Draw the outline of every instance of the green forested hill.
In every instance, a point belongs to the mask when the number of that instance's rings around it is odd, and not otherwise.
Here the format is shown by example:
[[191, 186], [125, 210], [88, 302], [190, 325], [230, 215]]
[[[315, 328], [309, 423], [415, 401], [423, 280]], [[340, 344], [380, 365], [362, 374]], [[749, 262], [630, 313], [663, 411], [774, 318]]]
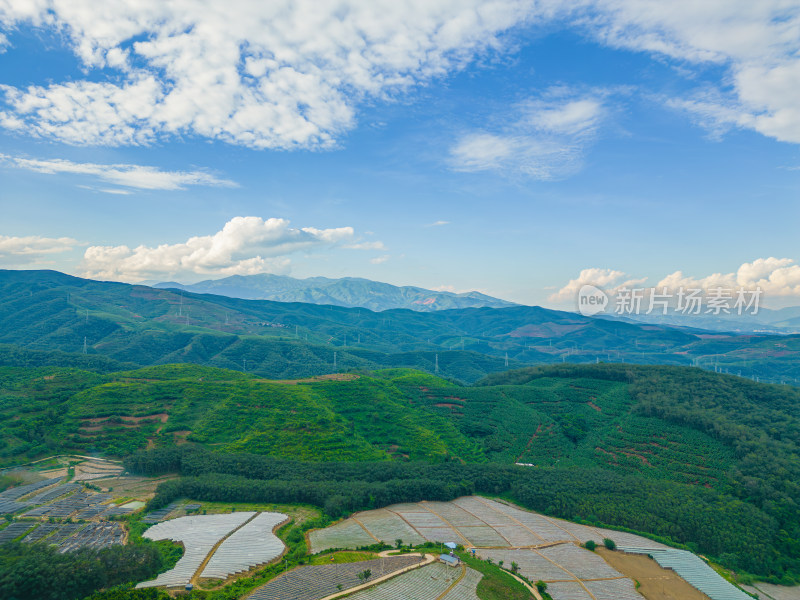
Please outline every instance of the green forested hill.
[[532, 364], [606, 362], [689, 365], [695, 362], [703, 366], [777, 382], [795, 383], [800, 365], [800, 336], [763, 336], [707, 335], [701, 331], [587, 318], [576, 314], [526, 306], [458, 309], [423, 313], [406, 310], [372, 311], [365, 309], [238, 299], [82, 279], [50, 271], [0, 271], [0, 344], [11, 344], [30, 350], [81, 353], [139, 366], [182, 362], [247, 371], [271, 378], [300, 377], [358, 368], [409, 367], [433, 372], [437, 353], [441, 375], [471, 384], [490, 373]]
[[[401, 465], [423, 461], [440, 465], [421, 489], [435, 489], [438, 478], [446, 477], [449, 493], [479, 491], [509, 493], [529, 506], [561, 516], [625, 526], [699, 544], [728, 564], [771, 574], [800, 573], [800, 563], [794, 559], [800, 549], [800, 391], [790, 386], [769, 385], [692, 368], [621, 365], [564, 365], [524, 369], [491, 376], [476, 386], [463, 386], [417, 371], [399, 368], [282, 383], [235, 371], [180, 364], [106, 373], [63, 367], [0, 367], [0, 458], [5, 465], [58, 452], [79, 451], [121, 456], [146, 448], [163, 452], [195, 446], [212, 452], [195, 465], [197, 479], [177, 486], [170, 493], [229, 499], [245, 489], [256, 495], [262, 490], [303, 490], [291, 475], [305, 472], [300, 463], [266, 463], [260, 476], [250, 457], [259, 455], [300, 461]], [[320, 501], [359, 508], [372, 492], [369, 481], [315, 488]], [[261, 488], [235, 479], [216, 480], [217, 471], [232, 477], [293, 480]], [[750, 556], [734, 546], [740, 528], [745, 527]], [[448, 465], [471, 465], [477, 470], [448, 474]], [[376, 469], [391, 478], [398, 466]], [[744, 514], [752, 525], [737, 524]], [[514, 462], [529, 465], [508, 471]], [[156, 468], [169, 464], [157, 459]]]

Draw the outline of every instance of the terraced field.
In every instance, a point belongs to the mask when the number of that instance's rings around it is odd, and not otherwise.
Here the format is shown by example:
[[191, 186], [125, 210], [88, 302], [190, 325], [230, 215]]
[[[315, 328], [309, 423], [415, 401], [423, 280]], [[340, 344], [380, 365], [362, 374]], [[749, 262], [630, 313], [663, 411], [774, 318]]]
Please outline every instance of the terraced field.
[[418, 543], [422, 541], [443, 542], [452, 541], [469, 547], [492, 548], [529, 548], [557, 542], [582, 543], [591, 539], [600, 545], [605, 537], [610, 537], [619, 543], [633, 546], [645, 543], [649, 547], [664, 547], [654, 542], [634, 535], [577, 524], [527, 511], [494, 500], [475, 497], [463, 497], [450, 502], [428, 502], [397, 504], [384, 509], [362, 512], [329, 528], [313, 531], [309, 533], [310, 548], [314, 553], [333, 548], [355, 548], [372, 544], [377, 540], [393, 545], [398, 538], [407, 543]]
[[[578, 524], [527, 511], [499, 501], [472, 496], [459, 498], [451, 502], [426, 502], [397, 504], [378, 510], [362, 512], [325, 530], [310, 532], [311, 551], [316, 553], [329, 548], [353, 548], [371, 543], [376, 539], [392, 545], [398, 538], [407, 543], [419, 539], [435, 542], [456, 542], [474, 550], [477, 557], [498, 564], [502, 561], [506, 569], [516, 562], [521, 574], [531, 581], [545, 580], [553, 600], [642, 600], [633, 581], [613, 568], [599, 555], [579, 546], [590, 539], [599, 545], [608, 537], [627, 550], [672, 557], [676, 551], [654, 541], [631, 534]], [[441, 581], [421, 581], [420, 573], [434, 573], [432, 567], [425, 567], [414, 575], [408, 573], [375, 588], [352, 596], [356, 600], [379, 600], [402, 597], [425, 599], [435, 598]], [[738, 592], [694, 555], [685, 551], [679, 558], [687, 581], [699, 589], [713, 592], [724, 589]], [[465, 598], [471, 598], [467, 590]]]

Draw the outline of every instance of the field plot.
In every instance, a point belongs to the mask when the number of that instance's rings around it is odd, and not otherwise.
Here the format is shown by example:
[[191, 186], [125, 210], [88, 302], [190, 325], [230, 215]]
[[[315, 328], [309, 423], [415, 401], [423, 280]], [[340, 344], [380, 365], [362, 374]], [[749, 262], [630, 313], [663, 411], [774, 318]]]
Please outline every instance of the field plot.
[[140, 583], [135, 587], [176, 586], [184, 585], [190, 581], [216, 543], [255, 515], [253, 511], [223, 514], [181, 517], [155, 525], [146, 531], [142, 536], [155, 540], [169, 539], [184, 544], [185, 552], [173, 569], [159, 575], [155, 580]]
[[[461, 574], [461, 569], [449, 567], [439, 563], [433, 564], [410, 571], [371, 588], [357, 592], [347, 598], [349, 600], [434, 600], [440, 597]], [[452, 600], [449, 593], [443, 600]]]
[[44, 491], [29, 499], [30, 504], [40, 504], [45, 503], [77, 490], [82, 486], [75, 484], [63, 484], [49, 490]]
[[160, 509], [151, 512], [147, 514], [142, 518], [142, 522], [150, 524], [157, 523], [165, 520], [169, 514], [177, 508], [179, 503], [178, 502], [174, 502]]
[[576, 578], [584, 580], [595, 579], [616, 578], [622, 575], [605, 562], [599, 555], [572, 544], [561, 544], [559, 545], [537, 550], [543, 557], [557, 564], [565, 566]]
[[12, 514], [24, 509], [31, 505], [26, 502], [22, 502], [14, 500], [11, 500], [0, 498], [0, 514]]
[[[64, 553], [76, 550], [82, 548], [87, 548], [98, 549], [107, 548], [113, 545], [123, 544], [125, 533], [122, 527], [117, 523], [104, 522], [102, 523], [90, 523], [81, 529], [74, 535], [61, 542], [59, 546], [59, 552]], [[70, 527], [70, 525], [64, 525], [61, 527]]]
[[[316, 553], [328, 549], [336, 548], [347, 549], [354, 549], [359, 547], [366, 546], [376, 543], [375, 539], [369, 535], [363, 527], [351, 519], [346, 520], [324, 529], [311, 531], [308, 535], [310, 543], [311, 552]], [[387, 543], [395, 543], [393, 539]]]
[[542, 580], [548, 582], [563, 580], [571, 580], [575, 578], [559, 566], [548, 560], [540, 554], [532, 551], [523, 549], [517, 550], [507, 550], [479, 549], [476, 554], [480, 558], [485, 559], [490, 558], [495, 564], [502, 560], [506, 566], [515, 562], [519, 565], [520, 573], [532, 581]]
[[0, 544], [9, 542], [21, 536], [28, 531], [35, 525], [31, 522], [15, 522], [8, 525], [7, 527], [0, 531]]
[[225, 540], [212, 556], [202, 573], [201, 577], [208, 578], [226, 579], [229, 575], [248, 570], [254, 566], [266, 563], [281, 555], [285, 547], [283, 542], [273, 534], [273, 529], [287, 520], [289, 516], [279, 513], [261, 513]]
[[642, 600], [642, 596], [636, 592], [633, 581], [615, 570], [598, 555], [568, 542], [539, 549], [500, 550], [490, 549], [479, 549], [476, 554], [481, 558], [490, 558], [497, 563], [502, 559], [507, 566], [516, 561], [520, 568], [520, 573], [532, 581], [542, 580], [548, 583], [548, 591], [555, 600], [568, 600], [584, 598], [591, 600], [593, 595], [596, 600]]
[[593, 600], [592, 597], [584, 587], [578, 581], [561, 581], [557, 582], [548, 583], [547, 591], [554, 600]]
[[586, 587], [597, 600], [641, 600], [642, 596], [636, 590], [634, 582], [629, 578], [602, 581], [588, 581], [584, 583]]
[[696, 588], [713, 600], [750, 600], [749, 596], [724, 579], [718, 574], [699, 557], [688, 551], [673, 549], [619, 547], [622, 551], [637, 554], [650, 554], [662, 567], [671, 569]]
[[447, 594], [443, 600], [479, 600], [477, 593], [477, 587], [483, 576], [480, 572], [467, 568], [464, 576]]
[[362, 583], [357, 574], [369, 569], [372, 573], [371, 579], [376, 579], [417, 564], [424, 559], [416, 556], [399, 556], [349, 563], [309, 566], [295, 569], [272, 580], [247, 597], [247, 600], [316, 600], [337, 592], [339, 584], [345, 590], [358, 586]]
[[60, 477], [56, 477], [37, 482], [11, 488], [0, 493], [0, 499], [11, 500], [16, 500], [22, 497], [57, 483], [63, 479]]
[[392, 540], [392, 542], [398, 539], [402, 540], [406, 544], [412, 544], [417, 545], [425, 542], [424, 538], [398, 515], [384, 509], [358, 513], [354, 517], [360, 522], [377, 538], [383, 540]]

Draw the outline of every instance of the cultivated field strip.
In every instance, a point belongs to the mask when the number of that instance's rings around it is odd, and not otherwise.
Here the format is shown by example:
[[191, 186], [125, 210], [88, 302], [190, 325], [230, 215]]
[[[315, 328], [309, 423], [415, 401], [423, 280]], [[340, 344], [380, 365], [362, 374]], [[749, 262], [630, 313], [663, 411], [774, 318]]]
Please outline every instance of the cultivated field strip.
[[11, 488], [0, 493], [0, 499], [15, 500], [44, 488], [55, 484], [62, 480], [62, 477], [55, 477], [38, 482], [15, 487]]
[[435, 600], [451, 586], [461, 573], [460, 569], [449, 567], [439, 563], [434, 563], [405, 573], [369, 589], [359, 591], [348, 597], [349, 600]]
[[60, 485], [50, 490], [47, 490], [29, 499], [30, 504], [40, 504], [45, 503], [77, 490], [81, 488], [81, 485], [69, 483], [67, 484]]
[[488, 524], [471, 513], [450, 502], [424, 502], [419, 504], [426, 509], [440, 516], [453, 526], [459, 528], [467, 526], [484, 526]]
[[8, 525], [7, 527], [0, 531], [0, 544], [9, 542], [19, 537], [31, 529], [36, 524], [29, 522], [15, 522]]
[[287, 516], [281, 513], [265, 512], [259, 515], [229, 536], [219, 547], [213, 555], [202, 572], [201, 577], [222, 579], [239, 572], [246, 571], [255, 566], [266, 563], [280, 556], [285, 547], [283, 543], [273, 532], [274, 528], [287, 520]]
[[598, 555], [573, 544], [566, 543], [555, 546], [539, 549], [537, 553], [558, 564], [564, 566], [580, 580], [614, 578], [621, 577], [620, 573], [614, 569]]
[[483, 576], [480, 572], [467, 568], [464, 576], [447, 594], [443, 600], [479, 600], [477, 593], [477, 587]]
[[407, 543], [420, 544], [423, 540], [435, 542], [454, 542], [474, 547], [517, 548], [536, 547], [560, 542], [581, 543], [592, 540], [601, 545], [604, 538], [609, 537], [619, 544], [622, 542], [650, 547], [664, 547], [635, 535], [585, 526], [526, 511], [491, 499], [472, 497], [463, 497], [450, 502], [429, 502], [396, 504], [383, 509], [362, 512], [327, 529], [311, 532], [309, 536], [311, 549], [314, 553], [333, 548], [356, 548], [372, 544], [377, 539], [393, 546], [397, 538]]
[[381, 540], [387, 540], [392, 544], [399, 539], [404, 543], [417, 545], [425, 542], [425, 539], [405, 521], [398, 515], [384, 509], [358, 513], [354, 516], [364, 527], [376, 537]]
[[[578, 581], [560, 581], [558, 582], [548, 583], [547, 593], [555, 600], [593, 600], [591, 595], [587, 591]], [[637, 600], [642, 600], [640, 595]]]
[[[591, 594], [598, 600], [642, 600], [642, 596], [636, 591], [634, 582], [630, 579], [625, 578], [604, 581], [600, 580], [596, 581], [586, 581], [584, 584]], [[553, 595], [554, 600], [560, 600], [557, 596]]]
[[398, 556], [341, 564], [330, 564], [301, 567], [288, 572], [272, 580], [252, 593], [246, 600], [319, 600], [340, 590], [337, 586], [341, 585], [343, 590], [350, 589], [362, 584], [357, 574], [368, 570], [372, 571], [370, 579], [376, 579], [417, 564], [424, 559], [416, 556]]
[[[351, 519], [348, 519], [324, 529], [311, 531], [308, 535], [312, 554], [328, 549], [336, 548], [345, 549], [351, 549], [371, 545], [375, 543], [375, 539], [368, 534], [362, 526], [358, 523]], [[387, 543], [394, 543], [394, 539], [389, 539]]]
[[514, 561], [519, 565], [520, 573], [527, 578], [533, 581], [541, 580], [548, 582], [562, 580], [574, 580], [573, 576], [559, 566], [533, 551], [524, 549], [516, 550], [482, 549], [478, 549], [476, 555], [483, 559], [489, 558], [495, 563], [504, 562], [504, 566], [509, 567]]
[[662, 567], [673, 570], [682, 578], [713, 600], [750, 600], [749, 596], [724, 579], [718, 574], [699, 557], [688, 551], [673, 549], [632, 547], [622, 546], [620, 550], [631, 553], [651, 555]]
[[237, 512], [224, 514], [182, 517], [157, 524], [146, 531], [142, 536], [155, 540], [169, 539], [184, 544], [185, 553], [172, 570], [160, 574], [155, 580], [138, 583], [137, 588], [162, 586], [180, 586], [189, 583], [209, 553], [218, 542], [232, 531], [254, 516], [255, 512]]
[[[123, 543], [125, 533], [122, 527], [117, 523], [104, 522], [102, 523], [90, 523], [78, 531], [73, 535], [63, 540], [59, 545], [59, 553], [65, 553], [84, 548], [100, 549]], [[70, 525], [65, 525], [62, 527], [70, 527]], [[47, 541], [53, 541], [52, 537]]]

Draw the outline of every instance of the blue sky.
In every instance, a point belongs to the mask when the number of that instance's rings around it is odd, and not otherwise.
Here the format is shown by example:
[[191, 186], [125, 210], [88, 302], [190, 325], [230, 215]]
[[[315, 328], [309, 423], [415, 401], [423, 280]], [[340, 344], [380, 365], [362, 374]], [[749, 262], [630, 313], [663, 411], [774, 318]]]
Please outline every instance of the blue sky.
[[97, 10], [96, 3], [38, 1], [0, 5], [0, 267], [49, 268], [102, 279], [195, 281], [239, 273], [276, 272], [299, 276], [360, 276], [392, 283], [462, 291], [474, 289], [520, 302], [568, 308], [579, 286], [588, 282], [614, 287], [625, 282], [760, 285], [773, 305], [800, 303], [800, 246], [796, 229], [800, 214], [800, 4], [796, 2], [709, 2], [587, 1], [569, 5], [498, 0], [490, 2], [290, 2], [267, 7], [234, 2], [222, 13], [202, 2], [114, 4]]

